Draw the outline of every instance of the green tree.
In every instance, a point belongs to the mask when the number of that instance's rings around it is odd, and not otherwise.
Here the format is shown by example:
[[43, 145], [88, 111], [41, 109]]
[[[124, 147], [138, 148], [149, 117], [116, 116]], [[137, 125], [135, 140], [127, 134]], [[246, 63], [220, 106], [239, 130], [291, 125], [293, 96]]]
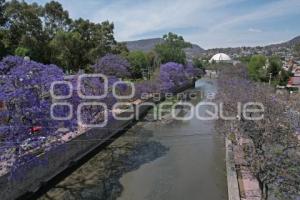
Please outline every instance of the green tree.
[[33, 59], [39, 61], [44, 61], [42, 55], [44, 51], [45, 41], [45, 35], [43, 29], [43, 24], [41, 18], [41, 8], [36, 4], [28, 4], [23, 1], [21, 2], [14, 0], [5, 3], [4, 17], [7, 21], [6, 20], [7, 25], [2, 29], [4, 45], [8, 48], [8, 53], [13, 54], [18, 47], [21, 47], [29, 49], [33, 56]]
[[15, 51], [20, 47], [28, 50], [26, 57], [27, 56], [28, 56], [34, 60], [43, 61], [45, 61], [44, 56], [44, 52], [45, 48], [43, 45], [42, 47], [39, 45], [44, 44], [44, 43], [40, 41], [39, 42], [37, 38], [29, 36], [30, 35], [22, 35], [22, 36], [19, 42], [19, 46]]
[[116, 44], [112, 46], [112, 50], [111, 50], [113, 54], [119, 54], [126, 57], [129, 53], [129, 51], [126, 45], [126, 43], [122, 42], [117, 42]]
[[150, 64], [149, 60], [148, 59], [146, 54], [141, 51], [133, 51], [135, 52], [130, 52], [127, 58], [130, 64], [130, 71], [132, 75], [132, 78], [142, 78], [142, 71], [145, 70], [149, 70]]
[[40, 7], [37, 3], [29, 4], [24, 1], [13, 0], [5, 2], [5, 0], [0, 0], [0, 40], [0, 57], [10, 54], [14, 54], [23, 55], [26, 48], [26, 53], [34, 60], [45, 63], [51, 63], [63, 66], [64, 70], [73, 70], [81, 68], [86, 69], [98, 58], [110, 53], [128, 55], [128, 50], [125, 45], [121, 43], [117, 43], [114, 37], [114, 24], [107, 21], [100, 23], [95, 23], [88, 20], [79, 19], [74, 21], [70, 19], [67, 11], [63, 9], [62, 5], [56, 1], [52, 1]]
[[5, 46], [1, 40], [0, 43], [0, 59], [1, 59], [5, 56], [6, 52]]
[[100, 24], [96, 24], [88, 20], [84, 20], [80, 18], [80, 19], [74, 21], [72, 25], [72, 31], [78, 32], [81, 36], [81, 40], [84, 42], [83, 47], [83, 64], [87, 65], [89, 63], [94, 63], [96, 59], [103, 56], [108, 53], [112, 53], [121, 49], [121, 45], [117, 46], [118, 45], [115, 39], [113, 34], [114, 24], [107, 21], [103, 22]]
[[256, 56], [252, 56], [248, 65], [248, 70], [250, 78], [256, 81], [259, 81], [263, 79], [266, 79], [266, 69], [264, 69], [264, 67], [266, 64], [266, 57], [261, 55], [254, 55]]
[[55, 1], [51, 1], [51, 2], [45, 4], [45, 6], [43, 9], [43, 16], [45, 25], [45, 29], [47, 32], [49, 37], [52, 38], [53, 38], [55, 34], [59, 31], [68, 31], [69, 28], [72, 20], [69, 18], [69, 14], [68, 11], [65, 11], [60, 3]]
[[187, 42], [186, 43], [183, 37], [171, 32], [168, 32], [170, 33], [164, 35], [163, 38], [166, 44], [167, 44], [173, 47], [178, 48], [185, 49], [183, 48], [191, 47], [191, 44]]
[[198, 68], [205, 71], [205, 67], [203, 63], [200, 59], [193, 59], [193, 65]]
[[83, 67], [82, 64], [82, 56], [85, 56], [82, 54], [83, 48], [82, 50], [83, 42], [81, 39], [81, 35], [77, 32], [58, 32], [50, 43], [51, 53], [51, 62], [63, 67], [64, 70], [70, 72], [75, 72], [79, 69]]
[[1, 59], [7, 54], [6, 49], [5, 42], [4, 44], [3, 39], [4, 35], [3, 37], [3, 32], [0, 31], [0, 59]]
[[[6, 47], [4, 41], [4, 32], [0, 27], [0, 58], [1, 60], [6, 54]], [[5, 0], [0, 0], [0, 26], [1, 27], [6, 23], [6, 19], [4, 15], [5, 7], [6, 3], [5, 5]]]
[[286, 86], [290, 77], [292, 76], [292, 73], [289, 71], [287, 71], [283, 69], [281, 69], [279, 73], [278, 80], [278, 84], [282, 86]]
[[113, 33], [114, 28], [114, 24], [107, 21], [105, 21], [100, 24], [92, 24], [92, 33], [91, 42], [92, 46], [90, 50], [87, 55], [90, 62], [93, 62], [98, 58], [103, 56], [109, 52], [112, 52], [112, 47], [117, 44], [114, 37]]
[[159, 68], [161, 64], [161, 61], [158, 54], [154, 51], [151, 51], [147, 53], [147, 57], [149, 61], [149, 63], [153, 70], [155, 71], [155, 69]]
[[30, 52], [30, 50], [26, 48], [22, 47], [18, 47], [15, 51], [15, 55], [23, 57], [28, 56], [29, 56]]
[[167, 33], [169, 34], [163, 36], [164, 42], [161, 44], [156, 45], [155, 50], [158, 54], [159, 55], [162, 62], [163, 63], [171, 62], [175, 62], [185, 64], [186, 62], [186, 55], [184, 51], [184, 48], [190, 47], [192, 45], [189, 43], [185, 42], [182, 36], [179, 36], [173, 33]]
[[5, 0], [0, 0], [0, 26], [3, 26], [5, 24], [6, 20], [5, 16], [4, 15], [5, 7], [6, 3], [5, 5]]
[[268, 73], [271, 73], [273, 77], [279, 76], [278, 75], [279, 73], [282, 68], [282, 63], [280, 59], [281, 58], [275, 57], [274, 56], [270, 58], [269, 59]]
[[239, 58], [239, 62], [240, 61], [243, 63], [248, 64], [250, 62], [251, 58], [251, 56], [243, 56]]

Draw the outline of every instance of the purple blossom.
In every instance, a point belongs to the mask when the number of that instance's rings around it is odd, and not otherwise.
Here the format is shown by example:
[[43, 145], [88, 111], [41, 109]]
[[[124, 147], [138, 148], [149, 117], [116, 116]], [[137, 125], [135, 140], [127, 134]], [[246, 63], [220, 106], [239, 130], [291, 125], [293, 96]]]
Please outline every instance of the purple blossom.
[[0, 63], [0, 75], [4, 75], [8, 73], [12, 68], [23, 64], [23, 62], [27, 62], [29, 61], [25, 61], [22, 57], [14, 56], [8, 56], [4, 58], [3, 58], [1, 62]]
[[96, 73], [101, 73], [108, 76], [114, 76], [119, 78], [123, 78], [131, 76], [130, 75], [129, 70], [128, 72], [130, 66], [129, 62], [125, 59], [117, 55], [109, 54], [106, 55], [99, 60], [97, 62], [93, 67]]
[[188, 83], [189, 82], [189, 78], [186, 75], [185, 69], [183, 65], [181, 64], [176, 63], [172, 62], [170, 62], [160, 66], [160, 77], [161, 90], [164, 92], [172, 91], [178, 87], [179, 87]]
[[0, 101], [5, 102], [6, 110], [2, 111], [6, 116], [4, 122], [0, 125], [3, 127], [7, 127], [3, 133], [6, 141], [9, 143], [14, 142], [12, 143], [20, 142], [29, 137], [29, 129], [34, 126], [38, 125], [43, 127], [43, 134], [53, 134], [57, 128], [58, 123], [50, 119], [50, 107], [52, 102], [49, 97], [49, 92], [50, 86], [53, 81], [63, 80], [63, 71], [55, 65], [46, 65], [31, 61], [26, 61], [19, 57], [14, 57], [10, 56], [5, 58], [0, 62], [0, 66], [5, 66], [5, 73], [0, 78]]
[[195, 78], [201, 76], [202, 72], [203, 74], [202, 70], [198, 69], [200, 68], [196, 68], [190, 63], [188, 63], [185, 67], [184, 69], [186, 73], [186, 76], [190, 78]]
[[141, 81], [143, 82], [135, 83], [135, 98], [141, 98], [142, 94], [150, 94], [160, 92], [160, 89], [157, 82], [147, 81]]

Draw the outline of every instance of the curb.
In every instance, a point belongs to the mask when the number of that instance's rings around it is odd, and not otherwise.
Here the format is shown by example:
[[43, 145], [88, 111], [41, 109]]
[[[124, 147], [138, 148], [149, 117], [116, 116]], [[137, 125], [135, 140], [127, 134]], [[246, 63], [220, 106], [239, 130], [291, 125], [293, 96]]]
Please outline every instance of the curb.
[[228, 195], [228, 199], [231, 200], [240, 200], [239, 186], [237, 176], [235, 164], [234, 159], [233, 146], [231, 141], [227, 138], [226, 139], [226, 163], [227, 177]]

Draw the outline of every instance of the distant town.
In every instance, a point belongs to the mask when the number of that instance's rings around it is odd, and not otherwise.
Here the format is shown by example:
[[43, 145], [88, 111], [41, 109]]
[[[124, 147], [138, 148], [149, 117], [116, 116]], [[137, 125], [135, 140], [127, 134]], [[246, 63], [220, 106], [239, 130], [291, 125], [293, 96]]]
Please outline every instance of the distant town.
[[300, 42], [300, 36], [299, 36], [287, 42], [279, 44], [275, 44], [266, 46], [248, 47], [226, 48], [221, 48], [209, 49], [202, 52], [198, 58], [202, 60], [209, 59], [214, 55], [221, 52], [226, 54], [231, 57], [232, 60], [240, 61], [245, 62], [249, 61], [252, 56], [257, 55], [262, 55], [266, 57], [276, 57], [280, 59], [282, 67], [286, 72], [291, 72], [291, 77], [290, 77], [287, 85], [283, 85], [289, 88], [296, 88], [300, 89], [300, 56], [296, 49]]
[[[215, 48], [206, 50], [202, 48], [196, 44], [191, 44], [191, 47], [185, 48], [184, 50], [186, 54], [187, 61], [192, 63], [196, 60], [202, 61], [203, 65], [207, 65], [214, 55], [221, 53], [225, 54], [229, 56], [231, 61], [236, 63], [238, 62], [242, 62], [247, 64], [250, 60], [252, 56], [259, 55], [263, 56], [267, 58], [272, 57], [276, 57], [282, 69], [283, 69], [289, 74], [289, 78], [282, 84], [278, 85], [278, 89], [291, 89], [296, 91], [300, 89], [300, 56], [296, 49], [300, 42], [300, 35], [291, 40], [283, 43], [269, 45], [267, 46], [248, 47], [222, 48]], [[150, 52], [154, 50], [156, 45], [164, 43], [164, 40], [161, 38], [152, 38], [150, 39], [146, 39], [134, 41], [125, 42], [127, 47], [130, 51], [135, 51]], [[266, 62], [265, 68], [268, 68], [268, 62]]]

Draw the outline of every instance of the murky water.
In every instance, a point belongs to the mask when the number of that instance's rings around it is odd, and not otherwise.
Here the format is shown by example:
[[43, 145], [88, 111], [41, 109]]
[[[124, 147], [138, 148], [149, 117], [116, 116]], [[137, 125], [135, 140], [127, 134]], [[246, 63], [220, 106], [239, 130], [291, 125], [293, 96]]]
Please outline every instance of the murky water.
[[[222, 200], [227, 199], [227, 191], [225, 165], [225, 152], [223, 139], [214, 131], [214, 121], [201, 121], [194, 117], [187, 121], [174, 121], [166, 120], [151, 122], [147, 120], [151, 116], [151, 112], [144, 122], [140, 122], [121, 137], [116, 140], [104, 150], [99, 153], [69, 176], [62, 181], [39, 199], [105, 199], [132, 200], [203, 200]], [[217, 91], [214, 83], [210, 81], [201, 80], [196, 83], [196, 91], [201, 90], [206, 93]], [[206, 107], [202, 106], [197, 110], [193, 110], [202, 113], [205, 111]], [[192, 100], [195, 105], [200, 102], [200, 99]]]

